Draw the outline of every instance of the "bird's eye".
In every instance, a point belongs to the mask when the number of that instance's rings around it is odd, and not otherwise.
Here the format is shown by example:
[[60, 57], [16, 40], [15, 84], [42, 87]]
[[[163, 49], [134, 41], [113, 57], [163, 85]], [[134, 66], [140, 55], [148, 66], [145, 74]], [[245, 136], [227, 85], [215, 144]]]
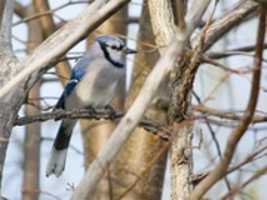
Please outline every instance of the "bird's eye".
[[114, 45], [110, 46], [111, 49], [117, 50], [117, 47]]

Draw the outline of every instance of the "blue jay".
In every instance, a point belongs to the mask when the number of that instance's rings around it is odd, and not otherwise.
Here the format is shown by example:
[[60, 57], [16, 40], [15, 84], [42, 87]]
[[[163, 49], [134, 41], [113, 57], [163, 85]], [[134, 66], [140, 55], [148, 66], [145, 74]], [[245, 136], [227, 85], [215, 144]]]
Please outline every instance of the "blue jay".
[[[111, 103], [118, 86], [124, 79], [126, 75], [125, 58], [125, 54], [136, 53], [136, 51], [129, 49], [123, 41], [117, 37], [106, 35], [97, 37], [96, 40], [90, 49], [86, 52], [73, 68], [70, 79], [56, 105], [54, 109], [62, 109], [67, 110], [85, 108], [90, 106], [95, 107], [104, 107]], [[71, 134], [77, 120], [69, 119], [64, 119], [61, 124], [52, 148], [50, 158], [46, 170], [46, 175], [48, 176], [54, 173], [57, 177], [60, 176], [64, 169], [69, 143], [71, 138]]]

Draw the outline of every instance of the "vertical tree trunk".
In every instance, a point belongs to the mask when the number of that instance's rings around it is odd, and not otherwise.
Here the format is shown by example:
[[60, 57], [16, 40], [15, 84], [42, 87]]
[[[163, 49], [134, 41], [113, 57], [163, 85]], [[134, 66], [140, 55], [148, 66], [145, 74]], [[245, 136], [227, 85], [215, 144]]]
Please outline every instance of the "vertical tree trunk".
[[[40, 141], [41, 127], [40, 123], [33, 123], [35, 124], [27, 125], [26, 128], [26, 132], [24, 146], [24, 163], [23, 170], [24, 168], [23, 185], [22, 183], [23, 189], [23, 200], [27, 200], [38, 199], [39, 195], [39, 180], [40, 148]], [[28, 98], [37, 98], [39, 97], [40, 87], [40, 83], [38, 82], [31, 90], [28, 96]], [[39, 109], [34, 108], [30, 105], [26, 105], [26, 115], [35, 115], [40, 113]], [[37, 106], [41, 104], [39, 104], [39, 101], [38, 99], [32, 102]]]
[[[11, 91], [6, 95], [0, 99], [0, 134], [0, 192], [2, 192], [2, 182], [4, 166], [5, 158], [10, 136], [14, 121], [16, 119], [19, 109], [23, 102], [25, 98], [25, 92], [22, 84]], [[11, 1], [5, 1], [1, 2], [4, 6], [4, 10], [1, 14], [0, 19], [1, 19], [0, 32], [0, 59], [1, 63], [0, 74], [0, 89], [16, 74], [17, 74], [21, 67], [18, 63], [18, 61], [12, 52], [11, 37], [12, 18], [13, 14], [14, 2], [10, 0]]]
[[[23, 200], [27, 200], [38, 199], [39, 193], [39, 179], [40, 147], [41, 127], [40, 123], [35, 123], [26, 126], [26, 130], [24, 146], [24, 166], [23, 189]], [[42, 33], [39, 24], [39, 20], [33, 20], [28, 23], [28, 39], [27, 50], [30, 54], [43, 40]], [[28, 98], [28, 103], [36, 105], [36, 106], [40, 106], [40, 103], [38, 99], [40, 95], [40, 81], [38, 81], [29, 93]], [[40, 114], [40, 111], [32, 105], [26, 105], [26, 115], [33, 115]], [[26, 9], [27, 16], [31, 16], [35, 13], [32, 7], [30, 6], [24, 9]]]
[[[175, 124], [184, 120], [188, 109], [188, 100], [189, 91], [185, 89], [187, 85], [186, 84], [191, 77], [186, 76], [185, 70], [186, 68], [186, 64], [182, 64], [175, 72], [175, 80], [170, 80], [178, 82], [176, 90], [172, 90], [172, 98], [170, 99], [169, 114], [169, 122], [174, 129], [170, 155], [171, 169], [170, 168], [171, 178], [171, 199], [176, 200], [181, 200], [188, 199], [191, 189], [191, 185], [190, 178], [192, 171], [191, 141], [192, 137], [192, 124], [190, 123], [182, 128], [175, 128]], [[175, 20], [175, 16], [173, 13], [172, 2], [169, 0], [149, 0], [148, 4], [152, 22], [153, 31], [156, 38], [156, 44], [159, 46], [165, 46], [169, 44], [173, 35], [175, 34], [175, 21], [177, 21], [179, 28], [184, 29], [183, 17], [185, 12], [184, 8], [177, 8], [175, 12], [183, 12], [176, 14], [177, 20]], [[176, 1], [177, 5], [182, 5], [184, 6], [182, 1]], [[159, 31], [158, 27], [162, 27]], [[163, 48], [160, 52], [164, 52]], [[177, 106], [173, 106], [174, 103]]]
[[[114, 123], [107, 120], [100, 121], [86, 120], [81, 120], [81, 129], [83, 140], [85, 168], [93, 161], [100, 150], [107, 140], [110, 134], [114, 128]], [[88, 37], [87, 44], [89, 47], [95, 41], [95, 37], [99, 35], [108, 34], [115, 35], [117, 34], [122, 35], [126, 35], [127, 31], [127, 15], [128, 17], [127, 7], [125, 7], [105, 22], [92, 34]], [[110, 177], [108, 172], [107, 175], [101, 182], [95, 195], [95, 199], [100, 200], [108, 199], [112, 199], [113, 194], [112, 193], [112, 187]], [[126, 89], [125, 83], [125, 79], [121, 86], [117, 92], [116, 97], [112, 103], [113, 107], [117, 110], [123, 110], [124, 106], [125, 95]]]

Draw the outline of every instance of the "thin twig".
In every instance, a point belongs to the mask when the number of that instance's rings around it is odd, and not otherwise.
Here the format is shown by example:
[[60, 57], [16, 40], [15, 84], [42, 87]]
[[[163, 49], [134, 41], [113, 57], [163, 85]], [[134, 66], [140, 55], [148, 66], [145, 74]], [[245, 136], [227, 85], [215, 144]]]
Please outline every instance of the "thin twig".
[[255, 70], [253, 71], [252, 84], [250, 92], [251, 92], [248, 104], [244, 115], [240, 122], [239, 126], [235, 129], [234, 129], [232, 133], [228, 139], [224, 153], [223, 158], [210, 174], [202, 181], [196, 186], [191, 195], [191, 200], [196, 200], [201, 199], [208, 190], [218, 181], [225, 176], [229, 165], [231, 161], [238, 143], [244, 134], [252, 120], [256, 108], [258, 97], [260, 85], [262, 57], [265, 32], [266, 11], [263, 5], [261, 8], [259, 24], [257, 40], [256, 51], [255, 66]]

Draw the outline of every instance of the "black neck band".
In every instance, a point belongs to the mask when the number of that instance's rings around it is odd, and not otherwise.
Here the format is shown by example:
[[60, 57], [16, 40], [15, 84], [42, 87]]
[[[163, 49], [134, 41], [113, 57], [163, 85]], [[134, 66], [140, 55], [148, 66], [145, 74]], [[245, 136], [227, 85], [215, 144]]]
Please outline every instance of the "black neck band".
[[104, 44], [100, 43], [99, 43], [102, 50], [104, 54], [104, 55], [108, 61], [116, 67], [121, 68], [125, 67], [123, 66], [125, 65], [119, 62], [114, 61], [111, 57]]

